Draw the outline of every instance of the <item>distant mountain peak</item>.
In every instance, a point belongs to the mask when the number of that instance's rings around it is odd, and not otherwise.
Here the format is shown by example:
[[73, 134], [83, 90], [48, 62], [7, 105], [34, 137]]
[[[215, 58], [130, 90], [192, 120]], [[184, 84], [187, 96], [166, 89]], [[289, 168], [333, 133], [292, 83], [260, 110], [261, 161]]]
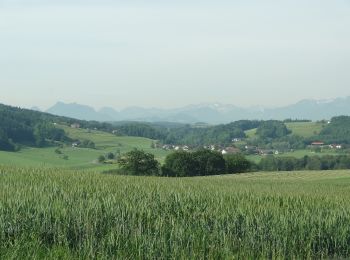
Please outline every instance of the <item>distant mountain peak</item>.
[[342, 97], [342, 98], [318, 100], [314, 99], [308, 99], [302, 100], [294, 104], [276, 108], [266, 108], [258, 106], [247, 108], [243, 108], [232, 105], [228, 105], [217, 103], [200, 103], [172, 109], [150, 108], [144, 108], [137, 106], [128, 107], [122, 110], [118, 111], [110, 107], [104, 107], [97, 111], [92, 107], [75, 103], [69, 103], [57, 102], [54, 106], [47, 110], [48, 113], [80, 119], [102, 121], [129, 121], [162, 122], [160, 121], [187, 123], [204, 122], [212, 124], [226, 123], [243, 119], [262, 119], [260, 120], [273, 119], [282, 120], [287, 118], [316, 120], [329, 119], [334, 116], [350, 114], [350, 97]]

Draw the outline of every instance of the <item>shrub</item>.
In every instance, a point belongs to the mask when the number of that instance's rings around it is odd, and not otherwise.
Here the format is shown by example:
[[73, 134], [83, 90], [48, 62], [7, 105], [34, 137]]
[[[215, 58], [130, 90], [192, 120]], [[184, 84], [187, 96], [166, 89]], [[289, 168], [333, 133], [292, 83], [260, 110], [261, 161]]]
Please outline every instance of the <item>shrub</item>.
[[106, 158], [110, 160], [116, 159], [115, 158], [115, 154], [111, 153], [113, 152], [108, 152], [110, 153], [107, 153]]
[[95, 148], [95, 143], [93, 141], [89, 140], [83, 140], [80, 145], [81, 148], [86, 148], [95, 149], [96, 147]]
[[101, 155], [100, 155], [97, 160], [98, 160], [99, 163], [104, 163], [106, 159], [105, 156]]

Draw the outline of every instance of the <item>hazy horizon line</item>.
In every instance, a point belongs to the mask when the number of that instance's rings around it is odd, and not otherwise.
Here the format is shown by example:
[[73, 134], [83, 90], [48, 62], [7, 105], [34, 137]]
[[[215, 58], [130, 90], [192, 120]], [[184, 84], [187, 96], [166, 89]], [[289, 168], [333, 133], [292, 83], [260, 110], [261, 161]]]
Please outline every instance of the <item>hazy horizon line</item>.
[[60, 103], [67, 105], [77, 105], [86, 106], [92, 108], [97, 112], [105, 108], [111, 108], [117, 111], [121, 111], [130, 108], [153, 109], [166, 110], [170, 110], [177, 109], [194, 106], [233, 106], [238, 108], [247, 109], [257, 108], [264, 109], [274, 109], [288, 106], [297, 104], [304, 101], [312, 101], [327, 102], [331, 102], [338, 99], [345, 99], [350, 97], [350, 96], [341, 96], [343, 97], [327, 98], [328, 99], [322, 98], [306, 98], [300, 99], [294, 102], [287, 103], [284, 105], [280, 105], [268, 106], [260, 104], [252, 105], [237, 105], [232, 103], [218, 102], [205, 102], [207, 101], [192, 103], [171, 107], [154, 106], [140, 105], [135, 105], [131, 104], [127, 106], [119, 107], [115, 107], [112, 105], [100, 106], [96, 106], [92, 104], [81, 103], [78, 101], [65, 101], [59, 100], [53, 103], [52, 105], [44, 107], [39, 105], [28, 105], [20, 106], [11, 104], [1, 103], [5, 105], [13, 106], [22, 108], [27, 109], [32, 109], [36, 108], [43, 112], [47, 111], [54, 106]]

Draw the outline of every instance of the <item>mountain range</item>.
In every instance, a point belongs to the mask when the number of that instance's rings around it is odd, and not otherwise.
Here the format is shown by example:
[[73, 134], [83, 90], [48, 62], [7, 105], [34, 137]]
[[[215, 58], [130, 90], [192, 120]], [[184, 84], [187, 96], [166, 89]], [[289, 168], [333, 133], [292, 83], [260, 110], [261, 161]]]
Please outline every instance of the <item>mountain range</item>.
[[214, 124], [226, 123], [243, 119], [254, 119], [263, 120], [274, 119], [278, 120], [291, 119], [305, 119], [316, 120], [329, 119], [334, 116], [343, 115], [350, 115], [350, 97], [345, 97], [328, 100], [303, 100], [294, 104], [276, 108], [268, 108], [258, 107], [244, 108], [232, 105], [228, 105], [208, 103], [188, 106], [171, 109], [132, 107], [125, 108], [119, 111], [110, 107], [105, 107], [101, 109], [97, 110], [92, 107], [75, 103], [68, 104], [61, 102], [57, 103], [45, 112], [57, 115], [70, 117], [84, 120], [107, 121], [122, 121], [165, 122], [191, 123], [202, 122]]

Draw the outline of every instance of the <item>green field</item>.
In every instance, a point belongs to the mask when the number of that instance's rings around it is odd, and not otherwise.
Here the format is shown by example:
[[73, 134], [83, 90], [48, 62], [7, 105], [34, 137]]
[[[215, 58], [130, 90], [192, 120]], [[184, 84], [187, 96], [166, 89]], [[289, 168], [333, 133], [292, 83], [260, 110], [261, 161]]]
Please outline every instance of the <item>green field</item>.
[[[324, 126], [324, 124], [323, 123], [315, 122], [293, 122], [291, 123], [286, 123], [287, 128], [292, 131], [292, 134], [304, 137], [310, 137], [317, 134], [321, 131]], [[257, 129], [246, 130], [245, 132], [248, 138], [252, 138], [255, 137]]]
[[[291, 123], [286, 123], [287, 128], [292, 131], [291, 135], [292, 134], [304, 137], [305, 138], [310, 137], [320, 132], [324, 126], [324, 123], [314, 122], [293, 122]], [[312, 156], [317, 155], [321, 156], [326, 155], [337, 155], [336, 151], [324, 149], [321, 153], [315, 153], [309, 149], [304, 149], [302, 150], [296, 150], [292, 152], [287, 152], [282, 154], [274, 155], [278, 157], [289, 156], [299, 158], [306, 156], [304, 155]], [[254, 162], [258, 163], [264, 156], [258, 155], [250, 155], [246, 157]], [[256, 137], [256, 129], [252, 129], [244, 132], [246, 133], [248, 139]]]
[[[309, 149], [303, 149], [301, 150], [296, 150], [291, 152], [287, 152], [276, 155], [274, 155], [272, 156], [279, 157], [289, 157], [302, 158], [305, 156], [322, 156], [329, 155], [336, 156], [342, 154], [332, 149], [325, 149], [320, 152], [317, 152], [317, 153]], [[267, 156], [265, 155], [248, 155], [247, 158], [252, 161], [256, 163], [257, 163], [263, 158]]]
[[73, 148], [70, 146], [65, 146], [61, 150], [63, 154], [68, 156], [68, 160], [64, 160], [62, 155], [56, 154], [54, 150], [58, 147], [40, 148], [34, 148], [24, 147], [18, 152], [12, 152], [14, 153], [0, 151], [0, 164], [23, 166], [42, 167], [54, 167], [76, 169], [86, 169], [91, 168], [103, 170], [116, 167], [112, 165], [97, 164], [96, 161], [99, 155], [103, 155], [109, 152], [115, 152], [119, 151], [122, 153], [129, 151], [135, 148], [142, 149], [148, 152], [155, 154], [156, 158], [161, 161], [165, 158], [167, 152], [161, 149], [151, 149], [152, 140], [144, 138], [136, 137], [114, 136], [116, 135], [98, 131], [90, 131], [83, 129], [73, 129], [68, 127], [60, 126], [62, 128], [66, 131], [69, 137], [79, 139], [81, 140], [88, 139], [96, 143], [96, 149], [78, 148]]
[[[23, 166], [42, 167], [55, 167], [73, 169], [96, 169], [103, 170], [115, 168], [113, 165], [97, 164], [96, 160], [99, 156], [110, 152], [114, 153], [118, 151], [122, 153], [132, 150], [134, 148], [138, 148], [154, 154], [161, 163], [169, 152], [159, 149], [155, 149], [151, 148], [152, 140], [146, 138], [136, 137], [118, 136], [104, 132], [82, 129], [75, 129], [65, 126], [58, 126], [65, 130], [69, 137], [82, 140], [87, 139], [93, 141], [96, 145], [96, 149], [78, 148], [73, 148], [69, 146], [65, 146], [61, 150], [64, 155], [68, 156], [68, 160], [64, 160], [62, 155], [54, 153], [57, 147], [41, 148], [36, 148], [24, 147], [18, 152], [12, 153], [0, 151], [0, 164]], [[305, 136], [309, 136], [318, 131], [322, 128], [322, 124], [319, 123], [308, 122], [304, 123], [288, 123], [287, 126], [292, 130], [294, 134], [299, 134]], [[298, 157], [310, 153], [309, 151], [299, 151], [282, 155], [283, 156], [289, 155]], [[256, 128], [245, 132], [250, 139], [255, 136]], [[258, 156], [249, 156], [253, 161], [257, 161], [262, 157]]]
[[324, 124], [323, 123], [313, 122], [294, 122], [292, 123], [286, 123], [287, 128], [292, 131], [292, 134], [297, 135], [304, 137], [311, 137], [311, 136], [319, 134], [322, 129], [324, 126]]
[[272, 258], [302, 259], [309, 258], [350, 258], [350, 171], [338, 171], [283, 173], [261, 173], [226, 176], [201, 177], [179, 179], [173, 178], [117, 176], [90, 172], [11, 167], [7, 166], [0, 166], [0, 259], [36, 259], [40, 258], [79, 259], [95, 258], [100, 259], [185, 259], [225, 259], [239, 258], [243, 259]]

